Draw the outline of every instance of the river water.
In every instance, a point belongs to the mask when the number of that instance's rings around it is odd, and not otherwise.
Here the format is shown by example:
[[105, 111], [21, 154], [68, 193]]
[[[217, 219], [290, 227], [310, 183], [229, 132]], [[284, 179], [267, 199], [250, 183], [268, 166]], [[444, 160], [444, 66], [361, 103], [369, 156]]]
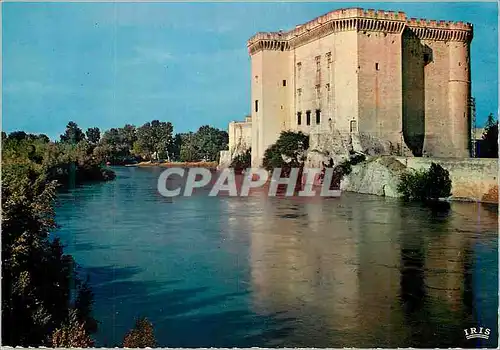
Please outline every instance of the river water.
[[[496, 347], [498, 336], [498, 207], [467, 203], [442, 204], [430, 207], [417, 204], [405, 204], [393, 199], [347, 193], [338, 198], [299, 201], [292, 198], [271, 198], [261, 195], [244, 198], [196, 196], [168, 200], [157, 193], [156, 184], [161, 170], [156, 168], [116, 168], [117, 178], [112, 182], [82, 186], [59, 195], [56, 211], [57, 222], [62, 226], [57, 233], [89, 278], [95, 295], [94, 315], [101, 323], [95, 336], [98, 346], [118, 346], [136, 318], [144, 315], [154, 323], [156, 337], [161, 347], [415, 347]], [[464, 328], [490, 328], [490, 338], [466, 340]]]

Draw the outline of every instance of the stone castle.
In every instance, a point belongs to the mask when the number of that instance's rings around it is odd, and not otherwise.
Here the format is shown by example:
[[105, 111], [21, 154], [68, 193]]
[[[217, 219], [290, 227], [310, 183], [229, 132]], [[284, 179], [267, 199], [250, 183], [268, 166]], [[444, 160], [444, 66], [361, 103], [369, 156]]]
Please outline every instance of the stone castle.
[[473, 29], [470, 23], [428, 20], [409, 18], [402, 12], [380, 11], [351, 8], [333, 11], [286, 32], [258, 33], [248, 40], [247, 46], [251, 57], [251, 93], [252, 107], [251, 118], [230, 125], [230, 149], [228, 154], [235, 155], [237, 151], [252, 145], [252, 166], [260, 166], [265, 150], [276, 141], [282, 130], [301, 131], [310, 135], [311, 148], [325, 153], [336, 153], [351, 150], [374, 154], [394, 154], [406, 156], [451, 157], [469, 157], [471, 138], [471, 115], [469, 103], [471, 95], [470, 51]]

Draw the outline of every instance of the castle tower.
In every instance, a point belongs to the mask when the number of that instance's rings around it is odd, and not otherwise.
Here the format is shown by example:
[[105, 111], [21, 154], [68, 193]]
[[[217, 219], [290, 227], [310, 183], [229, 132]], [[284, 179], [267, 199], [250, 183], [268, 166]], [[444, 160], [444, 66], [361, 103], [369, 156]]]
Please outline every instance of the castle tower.
[[260, 166], [265, 150], [277, 140], [281, 131], [286, 129], [288, 102], [287, 94], [290, 82], [288, 61], [290, 54], [288, 41], [282, 40], [281, 33], [272, 33], [268, 34], [258, 34], [249, 41], [256, 44], [249, 46], [249, 52], [251, 56], [251, 72], [252, 80], [251, 84], [252, 106], [252, 166]]
[[425, 135], [423, 149], [423, 154], [435, 157], [470, 157], [470, 111], [468, 107], [471, 94], [470, 63], [470, 45], [473, 35], [473, 29], [470, 23], [410, 19], [408, 23], [408, 29], [419, 41], [422, 48], [424, 65], [423, 83], [425, 100], [424, 115]]

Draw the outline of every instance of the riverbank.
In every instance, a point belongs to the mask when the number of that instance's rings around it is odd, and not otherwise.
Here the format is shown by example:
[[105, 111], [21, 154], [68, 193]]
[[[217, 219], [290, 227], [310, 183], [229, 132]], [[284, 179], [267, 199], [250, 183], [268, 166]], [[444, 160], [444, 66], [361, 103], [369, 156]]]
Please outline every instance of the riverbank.
[[142, 162], [135, 164], [131, 165], [127, 165], [125, 166], [144, 167], [163, 167], [167, 168], [172, 167], [180, 167], [184, 168], [197, 167], [212, 169], [217, 169], [218, 163], [214, 161], [215, 162], [172, 162], [158, 163], [152, 162], [148, 161], [150, 162]]

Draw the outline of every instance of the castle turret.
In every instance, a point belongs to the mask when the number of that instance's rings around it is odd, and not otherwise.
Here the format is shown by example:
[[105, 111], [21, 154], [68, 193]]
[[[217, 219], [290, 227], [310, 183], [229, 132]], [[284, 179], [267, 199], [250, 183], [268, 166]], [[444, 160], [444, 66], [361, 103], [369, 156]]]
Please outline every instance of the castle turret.
[[260, 33], [251, 38], [248, 43], [249, 52], [251, 56], [251, 67], [252, 81], [251, 85], [252, 103], [252, 166], [257, 167], [261, 165], [265, 150], [277, 140], [281, 131], [286, 128], [288, 104], [287, 99], [287, 93], [290, 83], [288, 69], [289, 45], [287, 41], [283, 40], [280, 33]]
[[451, 41], [449, 48], [449, 54], [450, 64], [448, 88], [449, 102], [449, 118], [452, 135], [452, 141], [454, 152], [453, 156], [458, 157], [467, 157], [471, 154], [469, 149], [470, 141], [470, 111], [468, 107], [471, 89], [470, 76], [469, 43], [462, 41]]

